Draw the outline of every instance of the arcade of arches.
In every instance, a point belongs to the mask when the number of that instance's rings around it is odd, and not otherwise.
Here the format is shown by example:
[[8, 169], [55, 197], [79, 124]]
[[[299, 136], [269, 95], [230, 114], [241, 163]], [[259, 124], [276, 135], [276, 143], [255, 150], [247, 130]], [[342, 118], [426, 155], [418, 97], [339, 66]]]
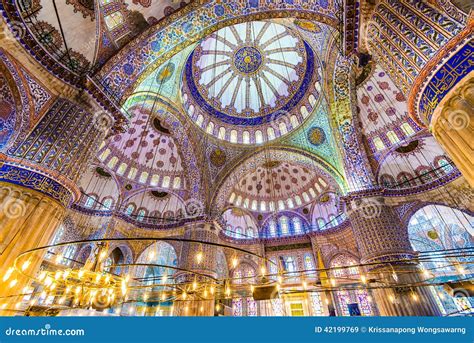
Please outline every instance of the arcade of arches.
[[174, 1], [96, 0], [92, 1], [0, 0], [1, 19], [0, 44], [0, 315], [11, 316], [449, 316], [473, 314], [474, 238], [474, 118], [474, 13], [468, 1], [410, 0]]

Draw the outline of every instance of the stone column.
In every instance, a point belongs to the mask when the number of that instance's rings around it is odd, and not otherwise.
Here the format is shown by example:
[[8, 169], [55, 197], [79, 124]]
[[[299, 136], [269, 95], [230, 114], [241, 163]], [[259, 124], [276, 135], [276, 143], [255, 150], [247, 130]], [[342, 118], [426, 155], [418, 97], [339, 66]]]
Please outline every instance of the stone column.
[[446, 96], [444, 101], [438, 106], [433, 115], [430, 123], [432, 134], [440, 144], [452, 160], [456, 166], [471, 186], [474, 187], [474, 162], [473, 158], [474, 154], [474, 73], [470, 73], [473, 74], [465, 80]]
[[[212, 278], [217, 278], [217, 247], [205, 244], [184, 241], [179, 258], [179, 267], [188, 270], [201, 274], [206, 276], [199, 276], [181, 272], [175, 273], [176, 282], [186, 284], [186, 287], [189, 300], [183, 300], [181, 296], [174, 302], [174, 315], [181, 316], [214, 316], [214, 306], [215, 294], [211, 294], [209, 287], [205, 298], [204, 291], [201, 287], [196, 291], [193, 290], [192, 284], [195, 280], [198, 284], [205, 283], [209, 283]], [[203, 222], [190, 225], [187, 227], [183, 238], [203, 242], [218, 243], [218, 232], [214, 224], [209, 222]], [[201, 257], [200, 262], [197, 256], [199, 253]]]
[[433, 316], [440, 315], [439, 309], [432, 295], [427, 287], [403, 287], [402, 284], [411, 284], [423, 281], [423, 277], [416, 261], [416, 255], [411, 246], [407, 232], [394, 209], [386, 205], [382, 197], [370, 197], [372, 198], [352, 199], [348, 204], [348, 213], [357, 243], [363, 264], [369, 264], [366, 269], [368, 279], [376, 279], [369, 286], [376, 287], [373, 291], [374, 298], [381, 316]]
[[[16, 271], [10, 272], [18, 255], [28, 250], [41, 246], [48, 245], [53, 235], [55, 230], [62, 220], [65, 210], [62, 204], [38, 192], [12, 184], [0, 182], [0, 276], [0, 289], [2, 310], [0, 315], [15, 315], [14, 309], [17, 302], [22, 300], [22, 288], [29, 284], [30, 279]], [[35, 276], [42, 262], [43, 257], [46, 251], [39, 251], [17, 261], [17, 267], [28, 275]], [[28, 263], [27, 267], [23, 270], [24, 262]]]
[[[28, 278], [21, 275], [18, 270], [10, 273], [10, 269], [18, 255], [28, 250], [49, 244], [55, 231], [60, 224], [66, 208], [81, 195], [76, 183], [84, 169], [90, 161], [111, 125], [112, 121], [105, 112], [93, 114], [81, 106], [66, 99], [60, 98], [54, 102], [38, 124], [21, 142], [17, 142], [4, 154], [0, 154], [0, 294], [0, 309], [5, 305], [2, 315], [14, 315], [14, 304], [22, 298], [22, 289], [28, 285]], [[36, 275], [41, 264], [45, 251], [33, 254], [27, 265], [22, 264], [27, 260], [21, 260], [16, 269], [25, 268], [24, 272], [30, 275]]]

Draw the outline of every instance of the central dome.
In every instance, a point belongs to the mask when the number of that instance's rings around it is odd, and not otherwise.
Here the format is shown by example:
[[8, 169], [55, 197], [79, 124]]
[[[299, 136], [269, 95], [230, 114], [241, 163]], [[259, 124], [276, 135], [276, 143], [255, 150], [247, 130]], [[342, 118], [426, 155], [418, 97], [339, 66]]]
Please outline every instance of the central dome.
[[[249, 22], [224, 28], [203, 39], [191, 54], [186, 63], [185, 78], [183, 85], [183, 100], [189, 114], [200, 127], [219, 138], [234, 143], [257, 144], [274, 139], [287, 133], [299, 126], [309, 114], [317, 101], [319, 94], [314, 85], [319, 83], [319, 65], [310, 46], [302, 40], [300, 36], [289, 28], [272, 22]], [[311, 104], [307, 97], [313, 92]]]

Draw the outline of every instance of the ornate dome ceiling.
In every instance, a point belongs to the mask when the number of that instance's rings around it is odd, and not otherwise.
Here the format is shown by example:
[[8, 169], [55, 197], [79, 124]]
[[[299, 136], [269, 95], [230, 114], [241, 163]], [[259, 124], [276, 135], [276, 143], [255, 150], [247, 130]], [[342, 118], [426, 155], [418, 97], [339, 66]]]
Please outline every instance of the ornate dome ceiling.
[[313, 171], [303, 166], [294, 163], [275, 161], [267, 161], [251, 172], [245, 175], [235, 186], [229, 198], [229, 203], [246, 208], [263, 212], [296, 208], [308, 203], [319, 198], [320, 195], [328, 190], [329, 184], [327, 180]]
[[279, 137], [297, 128], [319, 103], [321, 69], [315, 54], [309, 45], [294, 31], [282, 25], [271, 22], [250, 22], [224, 28], [210, 35], [199, 44], [191, 54], [186, 63], [183, 87], [183, 100], [189, 116], [204, 130], [220, 139], [243, 144], [259, 144]]
[[131, 124], [127, 132], [113, 136], [108, 143], [103, 145], [98, 154], [99, 158], [109, 169], [114, 171], [119, 175], [136, 182], [165, 188], [180, 189], [184, 188], [183, 167], [181, 157], [179, 153], [177, 145], [170, 129], [158, 116], [152, 116], [151, 119], [145, 109], [137, 110], [131, 109], [134, 114]]

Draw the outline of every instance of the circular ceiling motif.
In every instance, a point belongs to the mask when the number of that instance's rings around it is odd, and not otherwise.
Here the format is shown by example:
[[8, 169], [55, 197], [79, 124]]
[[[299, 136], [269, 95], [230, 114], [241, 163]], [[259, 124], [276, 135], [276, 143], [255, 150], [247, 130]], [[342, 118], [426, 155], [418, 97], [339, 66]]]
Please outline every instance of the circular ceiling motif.
[[217, 148], [213, 150], [210, 155], [210, 160], [213, 165], [217, 167], [220, 167], [224, 165], [226, 160], [226, 155], [224, 151], [218, 148]]
[[310, 129], [308, 133], [308, 139], [310, 143], [316, 146], [318, 146], [324, 143], [326, 139], [326, 137], [325, 133], [323, 129], [319, 127], [314, 127]]
[[242, 73], [246, 74], [250, 74], [258, 71], [262, 64], [262, 55], [258, 49], [254, 47], [250, 46], [244, 46], [238, 50], [235, 54], [233, 58], [233, 62], [236, 69]]
[[259, 144], [282, 136], [299, 127], [305, 119], [319, 103], [321, 90], [320, 83], [321, 68], [319, 62], [310, 46], [293, 30], [285, 26], [271, 22], [249, 22], [223, 28], [203, 39], [190, 55], [186, 63], [183, 84], [183, 101], [188, 114], [196, 124], [218, 138], [232, 143]]
[[[249, 22], [222, 29], [213, 34], [206, 39], [196, 48], [188, 62], [188, 69], [192, 71], [190, 81], [204, 101], [225, 115], [220, 118], [230, 123], [229, 116], [244, 119], [260, 117], [280, 108], [290, 100], [301, 85], [306, 71], [306, 51], [302, 40], [282, 25], [266, 22]], [[241, 125], [246, 120], [240, 120]]]

